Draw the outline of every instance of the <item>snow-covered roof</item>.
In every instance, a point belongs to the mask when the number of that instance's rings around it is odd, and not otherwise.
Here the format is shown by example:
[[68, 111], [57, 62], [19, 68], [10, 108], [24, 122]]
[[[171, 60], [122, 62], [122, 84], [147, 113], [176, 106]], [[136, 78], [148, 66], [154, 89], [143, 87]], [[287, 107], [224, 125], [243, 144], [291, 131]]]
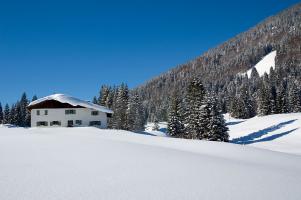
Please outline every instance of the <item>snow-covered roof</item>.
[[47, 96], [36, 100], [30, 103], [28, 106], [33, 106], [42, 102], [50, 100], [54, 100], [62, 103], [66, 103], [71, 105], [74, 106], [80, 106], [107, 113], [113, 113], [113, 111], [106, 107], [91, 103], [91, 102], [84, 101], [64, 94], [52, 94], [54, 95]]

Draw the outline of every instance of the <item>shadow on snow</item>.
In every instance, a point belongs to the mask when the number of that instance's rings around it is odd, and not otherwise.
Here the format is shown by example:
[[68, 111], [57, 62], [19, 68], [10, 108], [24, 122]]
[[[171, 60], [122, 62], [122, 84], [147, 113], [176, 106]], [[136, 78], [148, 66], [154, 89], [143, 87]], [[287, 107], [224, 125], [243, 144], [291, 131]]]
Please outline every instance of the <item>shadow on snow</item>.
[[231, 143], [240, 144], [250, 144], [260, 142], [271, 141], [288, 134], [296, 130], [297, 128], [282, 133], [276, 134], [263, 138], [261, 138], [261, 137], [279, 129], [289, 124], [290, 124], [297, 120], [295, 119], [293, 120], [291, 120], [284, 122], [278, 124], [267, 128], [265, 129], [254, 132], [242, 137], [232, 139], [231, 142]]

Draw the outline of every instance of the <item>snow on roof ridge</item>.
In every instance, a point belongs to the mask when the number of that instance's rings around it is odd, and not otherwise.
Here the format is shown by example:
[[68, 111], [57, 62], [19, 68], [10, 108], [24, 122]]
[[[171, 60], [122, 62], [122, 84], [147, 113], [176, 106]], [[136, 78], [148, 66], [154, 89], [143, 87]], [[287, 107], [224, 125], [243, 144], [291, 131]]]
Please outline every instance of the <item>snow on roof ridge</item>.
[[61, 94], [60, 93], [56, 94], [53, 94], [36, 100], [30, 103], [28, 106], [32, 106], [40, 103], [44, 101], [50, 100], [54, 100], [58, 101], [62, 103], [67, 103], [73, 106], [81, 106], [83, 107], [92, 109], [107, 113], [113, 113], [113, 111], [106, 107], [95, 104], [82, 100], [79, 99], [65, 94]]

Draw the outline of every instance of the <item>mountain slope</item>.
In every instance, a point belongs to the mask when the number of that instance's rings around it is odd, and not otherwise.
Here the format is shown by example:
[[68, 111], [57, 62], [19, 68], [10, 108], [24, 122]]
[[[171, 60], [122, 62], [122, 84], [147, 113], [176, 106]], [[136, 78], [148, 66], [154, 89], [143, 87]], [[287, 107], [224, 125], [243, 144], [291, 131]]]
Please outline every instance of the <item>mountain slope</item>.
[[166, 110], [168, 106], [168, 98], [176, 88], [179, 94], [184, 94], [184, 89], [191, 78], [196, 76], [201, 77], [207, 89], [215, 92], [226, 91], [228, 86], [232, 84], [237, 74], [245, 72], [251, 68], [257, 63], [266, 55], [274, 50], [277, 51], [276, 62], [276, 68], [290, 69], [292, 72], [300, 68], [301, 64], [301, 3], [300, 3], [274, 16], [268, 18], [256, 26], [245, 32], [240, 34], [215, 48], [211, 49], [199, 57], [185, 64], [180, 65], [164, 74], [161, 75], [136, 88], [138, 92], [144, 100], [148, 110], [149, 118], [151, 122], [155, 115], [162, 120], [166, 119]]
[[41, 128], [37, 129], [9, 128], [0, 128], [0, 199], [11, 200], [21, 199], [26, 200], [44, 200], [109, 199], [207, 199], [229, 200], [244, 199], [248, 200], [271, 199], [277, 200], [288, 199], [299, 199], [301, 194], [299, 183], [301, 182], [301, 156], [280, 153], [239, 145], [224, 143], [188, 140], [140, 135], [125, 131], [109, 130], [103, 130], [92, 128]]

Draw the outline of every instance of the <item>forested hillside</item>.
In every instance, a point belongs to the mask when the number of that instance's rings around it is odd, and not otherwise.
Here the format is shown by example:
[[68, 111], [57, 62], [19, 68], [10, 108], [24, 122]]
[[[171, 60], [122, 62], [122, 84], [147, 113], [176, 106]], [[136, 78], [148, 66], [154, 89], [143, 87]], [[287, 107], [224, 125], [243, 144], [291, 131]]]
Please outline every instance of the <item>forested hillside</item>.
[[[168, 110], [171, 101], [170, 98], [176, 89], [179, 95], [184, 99], [186, 89], [192, 77], [197, 77], [201, 79], [207, 91], [217, 94], [219, 101], [224, 112], [230, 112], [235, 116], [245, 118], [251, 117], [257, 114], [264, 114], [291, 112], [299, 111], [298, 108], [291, 108], [291, 103], [298, 101], [298, 107], [300, 102], [300, 90], [299, 86], [301, 74], [301, 3], [300, 3], [274, 16], [268, 18], [256, 26], [245, 32], [208, 51], [199, 57], [187, 63], [180, 65], [164, 74], [159, 76], [136, 88], [135, 90], [142, 99], [146, 109], [148, 120], [153, 122], [155, 118], [166, 122]], [[268, 76], [259, 77], [255, 69], [250, 78], [243, 76], [238, 76], [239, 73], [244, 72], [253, 67], [261, 58], [274, 50], [277, 51], [275, 71], [274, 69]], [[243, 104], [246, 104], [243, 110], [239, 110]]]

